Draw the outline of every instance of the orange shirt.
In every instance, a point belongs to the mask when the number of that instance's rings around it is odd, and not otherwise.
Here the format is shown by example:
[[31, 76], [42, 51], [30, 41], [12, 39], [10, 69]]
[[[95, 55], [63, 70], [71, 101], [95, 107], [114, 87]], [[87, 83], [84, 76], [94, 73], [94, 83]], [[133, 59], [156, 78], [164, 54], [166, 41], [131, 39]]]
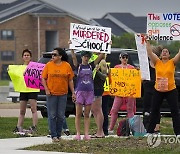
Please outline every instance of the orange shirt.
[[51, 61], [46, 64], [44, 69], [42, 73], [42, 78], [46, 79], [47, 81], [47, 86], [49, 90], [52, 95], [63, 95], [68, 93], [68, 88], [69, 80], [72, 80], [74, 76], [74, 74], [70, 65], [70, 64], [64, 61], [58, 65], [56, 64], [52, 61]]
[[172, 59], [170, 60], [165, 63], [164, 63], [160, 60], [157, 61], [155, 66], [156, 74], [156, 79], [155, 88], [157, 91], [157, 78], [168, 78], [168, 91], [170, 91], [176, 88], [174, 76], [175, 70], [175, 66], [173, 61]]

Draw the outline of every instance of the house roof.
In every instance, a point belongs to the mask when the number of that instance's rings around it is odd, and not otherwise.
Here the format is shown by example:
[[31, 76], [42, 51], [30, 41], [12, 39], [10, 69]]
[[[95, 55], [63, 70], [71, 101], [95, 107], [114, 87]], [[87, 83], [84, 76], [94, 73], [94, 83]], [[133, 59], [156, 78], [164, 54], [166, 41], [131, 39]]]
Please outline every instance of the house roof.
[[94, 23], [96, 26], [109, 27], [113, 30], [111, 31], [113, 35], [117, 35], [117, 36], [121, 35], [126, 32], [123, 28], [120, 27], [110, 20], [108, 19], [95, 19], [91, 20], [91, 23]]
[[17, 0], [19, 1], [15, 1], [11, 3], [0, 3], [0, 10], [2, 11], [12, 7], [19, 4], [24, 2], [28, 0]]
[[[92, 19], [91, 21], [95, 23], [103, 26], [105, 25], [112, 28], [112, 32], [114, 32], [114, 36], [115, 35], [119, 36], [120, 35], [124, 32], [141, 33], [146, 33], [146, 17], [137, 17], [133, 15], [130, 13], [108, 13], [100, 19]], [[112, 25], [116, 25], [117, 26], [112, 26]]]
[[88, 24], [89, 23], [88, 21], [77, 16], [69, 12], [63, 10], [43, 1], [39, 0], [17, 0], [11, 3], [8, 3], [4, 4], [0, 3], [0, 23], [2, 23], [12, 19], [23, 14], [29, 13], [27, 14], [42, 16], [42, 15], [46, 16], [51, 15], [51, 16], [55, 16], [59, 15], [60, 16], [65, 15], [70, 16], [83, 22]]

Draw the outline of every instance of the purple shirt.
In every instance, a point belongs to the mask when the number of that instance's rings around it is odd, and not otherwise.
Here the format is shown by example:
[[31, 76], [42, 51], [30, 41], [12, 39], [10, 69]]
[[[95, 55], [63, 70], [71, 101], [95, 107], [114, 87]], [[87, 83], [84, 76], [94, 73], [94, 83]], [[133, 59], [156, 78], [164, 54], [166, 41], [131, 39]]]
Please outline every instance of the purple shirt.
[[80, 64], [78, 68], [77, 80], [76, 87], [76, 91], [93, 91], [94, 87], [93, 89], [94, 86], [93, 85], [93, 80], [92, 76], [93, 72], [92, 71], [92, 67], [88, 64], [89, 65], [84, 65]]

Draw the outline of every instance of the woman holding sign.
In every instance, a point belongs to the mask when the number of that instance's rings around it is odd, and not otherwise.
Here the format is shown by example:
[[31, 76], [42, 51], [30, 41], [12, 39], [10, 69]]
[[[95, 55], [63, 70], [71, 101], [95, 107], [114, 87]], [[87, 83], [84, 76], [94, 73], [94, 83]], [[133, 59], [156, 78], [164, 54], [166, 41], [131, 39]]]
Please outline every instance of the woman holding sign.
[[180, 51], [176, 54], [174, 58], [170, 59], [170, 53], [167, 48], [162, 49], [160, 56], [160, 58], [155, 54], [153, 53], [152, 48], [150, 44], [148, 39], [146, 40], [147, 44], [147, 52], [150, 59], [154, 65], [155, 66], [156, 74], [155, 91], [154, 91], [152, 107], [151, 111], [150, 120], [149, 126], [147, 132], [150, 133], [154, 133], [154, 129], [156, 125], [156, 119], [158, 116], [160, 111], [160, 107], [164, 98], [166, 98], [168, 103], [170, 107], [173, 124], [174, 132], [176, 135], [180, 135], [180, 118], [178, 104], [178, 93], [176, 88], [174, 76], [175, 70], [175, 66], [180, 60]]
[[[32, 114], [32, 118], [33, 124], [29, 129], [31, 133], [36, 131], [37, 129], [38, 118], [37, 111], [37, 92], [20, 92], [20, 114], [19, 116], [17, 125], [14, 131], [14, 133], [23, 132], [23, 128], [22, 127], [24, 122], [25, 112], [26, 114], [27, 102], [29, 101], [31, 108]], [[24, 49], [22, 53], [22, 57], [24, 64], [24, 65], [28, 65], [30, 63], [32, 55], [31, 51], [27, 49], [25, 49], [25, 51]]]
[[[124, 103], [125, 105], [126, 103], [127, 114], [128, 118], [132, 118], [133, 117], [135, 112], [136, 112], [136, 99], [131, 97], [123, 97], [115, 96], [114, 100], [113, 105], [110, 112], [111, 112], [111, 116], [109, 128], [108, 133], [111, 134], [113, 133], [113, 130], [116, 123], [116, 121], [118, 117], [118, 112]], [[133, 66], [129, 64], [128, 63], [128, 54], [126, 52], [122, 52], [119, 56], [121, 63], [121, 64], [115, 66], [115, 68], [128, 69], [134, 69], [134, 66]]]
[[72, 93], [72, 99], [74, 102], [75, 98], [73, 79], [74, 74], [70, 65], [67, 61], [68, 61], [68, 57], [65, 51], [61, 48], [55, 48], [52, 52], [52, 60], [46, 64], [42, 74], [42, 82], [44, 86], [47, 98], [47, 108], [49, 117], [49, 126], [51, 134], [52, 141], [54, 142], [58, 142], [61, 137], [62, 128], [65, 116], [66, 103], [67, 99], [68, 87], [68, 85]]

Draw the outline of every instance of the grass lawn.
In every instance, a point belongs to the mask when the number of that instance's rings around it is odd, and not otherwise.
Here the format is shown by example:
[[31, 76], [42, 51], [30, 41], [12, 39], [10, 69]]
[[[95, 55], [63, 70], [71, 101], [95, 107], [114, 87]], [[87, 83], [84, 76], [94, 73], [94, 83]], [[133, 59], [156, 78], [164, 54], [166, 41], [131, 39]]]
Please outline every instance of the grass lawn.
[[0, 80], [0, 86], [8, 86], [10, 81], [8, 80]]
[[[133, 137], [123, 138], [118, 138], [108, 137], [110, 138], [100, 139], [93, 139], [89, 141], [62, 140], [58, 143], [40, 145], [27, 148], [25, 149], [33, 150], [54, 151], [65, 152], [69, 152], [76, 153], [74, 152], [83, 153], [95, 153], [100, 154], [113, 153], [111, 154], [118, 153], [131, 153], [135, 154], [148, 153], [180, 153], [180, 148], [179, 143], [172, 143], [174, 144], [165, 143], [163, 139], [160, 144], [157, 148], [152, 148], [148, 147], [147, 143], [147, 139], [146, 137], [142, 138]], [[12, 133], [12, 131], [16, 125], [17, 121], [17, 118], [0, 118], [0, 138], [10, 138], [19, 137]], [[172, 123], [170, 118], [165, 118], [164, 116], [161, 120], [161, 133], [164, 134], [173, 134]], [[36, 135], [34, 136], [42, 136], [47, 135], [48, 131], [47, 118], [42, 118], [44, 119], [39, 119], [38, 127], [38, 131]], [[67, 121], [71, 134], [75, 134], [74, 118], [67, 118]], [[94, 133], [96, 129], [96, 126], [92, 117], [91, 120], [90, 134]], [[31, 119], [26, 118], [25, 120], [24, 127], [27, 128], [32, 125], [31, 124]], [[82, 125], [81, 129], [83, 135], [83, 119], [82, 121]]]

